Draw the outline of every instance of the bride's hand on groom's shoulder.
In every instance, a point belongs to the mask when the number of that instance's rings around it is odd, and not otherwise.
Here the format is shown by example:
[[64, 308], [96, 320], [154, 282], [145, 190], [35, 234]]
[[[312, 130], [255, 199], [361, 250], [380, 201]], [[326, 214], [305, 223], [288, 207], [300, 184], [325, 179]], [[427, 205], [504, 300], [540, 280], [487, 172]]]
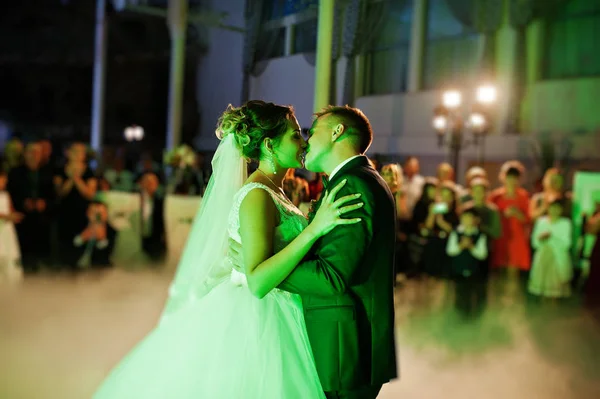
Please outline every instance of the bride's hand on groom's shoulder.
[[[359, 218], [342, 218], [345, 214], [365, 206], [363, 202], [355, 202], [361, 196], [361, 193], [352, 194], [341, 197], [336, 200], [336, 196], [341, 189], [346, 184], [347, 180], [345, 179], [331, 190], [323, 195], [320, 206], [308, 228], [318, 237], [325, 235], [339, 225], [346, 225], [358, 223], [363, 219]], [[349, 205], [344, 205], [350, 202], [354, 202]]]
[[229, 240], [228, 257], [232, 265], [233, 269], [234, 269], [242, 273], [244, 268], [243, 263], [243, 256], [241, 244], [230, 238]]

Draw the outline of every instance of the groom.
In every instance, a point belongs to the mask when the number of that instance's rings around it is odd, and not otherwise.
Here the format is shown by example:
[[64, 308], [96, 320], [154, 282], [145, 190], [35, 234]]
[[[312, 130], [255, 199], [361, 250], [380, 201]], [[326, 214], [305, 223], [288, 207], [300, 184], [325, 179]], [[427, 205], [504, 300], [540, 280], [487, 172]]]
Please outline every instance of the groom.
[[321, 383], [328, 398], [352, 398], [375, 399], [383, 384], [397, 377], [394, 337], [394, 302], [393, 297], [395, 226], [396, 222], [394, 200], [385, 182], [372, 167], [364, 154], [372, 142], [372, 131], [369, 120], [360, 110], [346, 106], [330, 106], [317, 114], [310, 131], [305, 167], [312, 172], [323, 172], [329, 176], [324, 182], [324, 191], [333, 188], [343, 180], [347, 180], [337, 197], [360, 192], [364, 207], [346, 214], [347, 218], [362, 218], [362, 223], [338, 226], [316, 243], [312, 251], [279, 288], [302, 296], [307, 329]]

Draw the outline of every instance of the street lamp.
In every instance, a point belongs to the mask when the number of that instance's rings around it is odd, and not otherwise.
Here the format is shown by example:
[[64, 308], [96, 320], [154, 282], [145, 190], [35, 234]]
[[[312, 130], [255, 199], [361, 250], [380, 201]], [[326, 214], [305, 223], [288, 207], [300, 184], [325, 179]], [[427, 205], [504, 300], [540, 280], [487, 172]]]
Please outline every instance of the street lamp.
[[[433, 114], [432, 125], [437, 134], [439, 147], [449, 146], [455, 173], [458, 173], [458, 169], [461, 150], [471, 145], [480, 147], [479, 158], [479, 164], [483, 161], [482, 145], [484, 137], [491, 129], [493, 125], [493, 119], [490, 111], [497, 98], [497, 91], [494, 86], [487, 84], [478, 87], [475, 92], [474, 101], [468, 110], [463, 105], [463, 94], [458, 90], [454, 89], [445, 91], [442, 95], [442, 104], [435, 108]], [[465, 129], [471, 132], [473, 139], [467, 140], [464, 136]]]
[[462, 93], [457, 90], [448, 90], [443, 93], [443, 98], [442, 96], [444, 108], [445, 107], [449, 109], [455, 109], [459, 107], [462, 103]]
[[137, 141], [141, 141], [144, 137], [144, 130], [141, 126], [133, 125], [126, 128], [125, 127], [124, 133], [124, 137], [126, 141], [130, 142]]

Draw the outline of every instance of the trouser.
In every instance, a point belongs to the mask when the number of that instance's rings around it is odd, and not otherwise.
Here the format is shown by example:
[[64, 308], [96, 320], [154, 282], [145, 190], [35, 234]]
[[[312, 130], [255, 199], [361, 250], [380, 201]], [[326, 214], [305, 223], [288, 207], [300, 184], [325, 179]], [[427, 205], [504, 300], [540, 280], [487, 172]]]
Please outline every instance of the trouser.
[[49, 255], [49, 241], [50, 237], [49, 232], [49, 225], [44, 215], [36, 212], [26, 213], [22, 222], [16, 226], [17, 233], [21, 250], [21, 259], [24, 272], [35, 272], [40, 270], [41, 263], [48, 261]]
[[485, 308], [487, 296], [487, 283], [486, 279], [479, 277], [472, 277], [468, 278], [462, 277], [457, 277], [455, 283], [455, 302], [457, 310], [468, 316], [475, 316], [481, 313], [484, 308]]
[[326, 398], [329, 399], [375, 399], [382, 387], [382, 385], [378, 385], [374, 386], [368, 386], [355, 389], [351, 390], [346, 390], [331, 392], [325, 392]]

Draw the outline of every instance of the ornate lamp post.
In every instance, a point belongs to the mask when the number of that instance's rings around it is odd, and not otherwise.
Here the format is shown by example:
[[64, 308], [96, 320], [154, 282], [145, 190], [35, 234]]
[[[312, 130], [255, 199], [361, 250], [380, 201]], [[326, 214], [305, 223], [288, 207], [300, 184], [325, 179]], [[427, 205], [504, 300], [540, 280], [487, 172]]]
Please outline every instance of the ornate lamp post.
[[[463, 106], [463, 94], [457, 90], [446, 90], [442, 96], [442, 105], [435, 107], [432, 122], [438, 138], [438, 147], [447, 146], [450, 150], [451, 162], [457, 175], [458, 173], [461, 151], [472, 144], [480, 149], [478, 163], [483, 163], [483, 143], [485, 136], [493, 126], [493, 119], [490, 111], [497, 98], [497, 92], [495, 87], [491, 85], [484, 85], [477, 88], [475, 95], [475, 100], [469, 109]], [[472, 135], [472, 139], [465, 138], [465, 131], [469, 131]]]

